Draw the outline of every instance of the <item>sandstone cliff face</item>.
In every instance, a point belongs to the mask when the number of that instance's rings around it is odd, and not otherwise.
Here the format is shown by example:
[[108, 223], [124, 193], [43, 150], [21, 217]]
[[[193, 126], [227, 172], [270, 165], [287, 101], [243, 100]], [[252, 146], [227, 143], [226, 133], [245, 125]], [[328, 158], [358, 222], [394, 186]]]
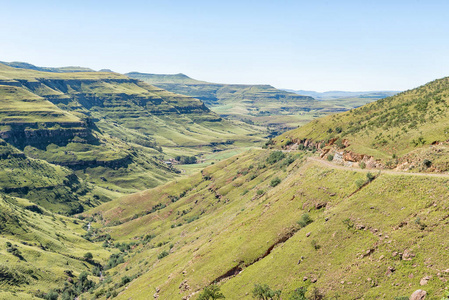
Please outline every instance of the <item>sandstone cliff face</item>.
[[[43, 149], [50, 144], [55, 144], [59, 146], [63, 146], [76, 137], [85, 138], [91, 137], [91, 134], [85, 123], [79, 123], [59, 124], [55, 127], [45, 128], [40, 128], [39, 124], [35, 123], [16, 123], [12, 124], [9, 124], [10, 130], [6, 130], [0, 131], [0, 138], [4, 139], [7, 142], [22, 150], [29, 145], [41, 149]], [[51, 126], [53, 124], [44, 124], [47, 126]]]

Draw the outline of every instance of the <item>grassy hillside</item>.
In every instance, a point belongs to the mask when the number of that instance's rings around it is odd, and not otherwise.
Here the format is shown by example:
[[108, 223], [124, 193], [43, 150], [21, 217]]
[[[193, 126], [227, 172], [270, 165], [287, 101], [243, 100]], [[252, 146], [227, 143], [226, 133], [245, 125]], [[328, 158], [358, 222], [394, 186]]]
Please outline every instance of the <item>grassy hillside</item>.
[[209, 110], [202, 102], [194, 98], [175, 94], [116, 73], [106, 72], [80, 72], [83, 70], [49, 70], [26, 65], [16, 64], [12, 67], [0, 63], [0, 137], [7, 142], [24, 151], [26, 155], [70, 168], [80, 177], [103, 188], [110, 195], [117, 193], [128, 193], [156, 186], [174, 177], [179, 172], [162, 161], [180, 155], [195, 155], [208, 154], [214, 151], [231, 150], [261, 142], [265, 133], [261, 129], [251, 125], [225, 120]]
[[[67, 291], [85, 288], [80, 283], [82, 271], [89, 274], [84, 284], [91, 280], [98, 282], [99, 278], [91, 274], [98, 263], [104, 263], [111, 254], [108, 250], [103, 249], [100, 245], [91, 242], [82, 237], [86, 234], [87, 222], [54, 214], [24, 199], [5, 196], [0, 196], [0, 203], [0, 254], [0, 299], [40, 299], [54, 289], [63, 289]], [[87, 252], [92, 253], [92, 259], [84, 259]]]
[[[164, 299], [183, 298], [197, 299], [204, 287], [216, 282], [227, 299], [251, 299], [255, 284], [267, 284], [274, 290], [281, 290], [283, 299], [292, 296], [297, 288], [306, 287], [308, 296], [318, 293], [330, 299], [337, 297], [348, 299], [390, 299], [409, 295], [418, 288], [425, 289], [431, 298], [439, 298], [446, 287], [446, 245], [441, 237], [445, 235], [446, 204], [448, 177], [427, 177], [403, 174], [369, 174], [364, 170], [344, 170], [307, 160], [305, 151], [292, 154], [267, 151], [251, 151], [205, 169], [199, 174], [150, 190], [107, 203], [90, 212], [106, 228], [101, 229], [117, 241], [135, 244], [123, 266], [116, 267], [117, 274], [108, 273], [112, 281], [97, 287], [100, 294], [117, 293], [118, 299], [147, 299], [149, 295]], [[419, 282], [426, 276], [430, 277], [423, 287]], [[130, 282], [122, 285], [122, 277], [130, 278]]]
[[[449, 118], [448, 119], [449, 78], [443, 78], [429, 83], [418, 88], [404, 92], [392, 97], [382, 99], [350, 111], [316, 120], [303, 127], [284, 134], [274, 140], [277, 146], [292, 142], [302, 144], [306, 139], [329, 145], [335, 142], [341, 150], [350, 151], [360, 154], [365, 154], [381, 160], [388, 167], [397, 167], [419, 170], [426, 159], [434, 162], [432, 170], [443, 171], [448, 170], [447, 161], [444, 154], [448, 138]], [[338, 139], [343, 142], [338, 143]]]
[[0, 139], [0, 190], [2, 194], [26, 198], [33, 202], [42, 206], [54, 212], [65, 214], [72, 214], [81, 212], [89, 208], [96, 206], [102, 202], [110, 200], [112, 194], [105, 193], [86, 182], [76, 175], [75, 172], [67, 168], [51, 164], [42, 160], [31, 159], [22, 152]]

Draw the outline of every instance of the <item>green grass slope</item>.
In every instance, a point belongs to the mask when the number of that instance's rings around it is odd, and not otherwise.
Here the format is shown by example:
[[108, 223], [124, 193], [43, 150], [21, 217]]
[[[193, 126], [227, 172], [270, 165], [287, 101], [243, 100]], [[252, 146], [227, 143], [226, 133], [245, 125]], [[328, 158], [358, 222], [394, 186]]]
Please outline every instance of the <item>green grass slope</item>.
[[[0, 299], [41, 299], [53, 289], [59, 289], [65, 286], [71, 288], [77, 284], [79, 275], [83, 272], [89, 272], [88, 280], [100, 281], [91, 274], [97, 263], [104, 263], [111, 254], [105, 249], [81, 237], [86, 234], [87, 222], [54, 214], [24, 199], [5, 196], [0, 196]], [[92, 253], [93, 258], [87, 261], [83, 256], [88, 252]]]
[[339, 148], [361, 154], [369, 155], [381, 160], [391, 167], [399, 166], [404, 163], [418, 167], [416, 161], [426, 159], [438, 162], [434, 167], [440, 171], [447, 171], [447, 160], [444, 160], [445, 146], [449, 136], [449, 125], [448, 106], [447, 102], [449, 98], [449, 78], [442, 78], [434, 81], [415, 89], [403, 92], [395, 96], [386, 98], [346, 112], [316, 120], [305, 126], [284, 134], [274, 140], [277, 146], [293, 142], [301, 144], [306, 140], [311, 140], [319, 144], [323, 142], [328, 145], [338, 139], [346, 142], [340, 143]]
[[[117, 294], [118, 299], [147, 299], [154, 296], [163, 299], [189, 298], [196, 299], [205, 287], [216, 282], [227, 299], [250, 299], [255, 284], [269, 284], [271, 288], [282, 290], [282, 299], [290, 297], [298, 287], [307, 287], [309, 296], [316, 291], [328, 298], [337, 297], [348, 299], [390, 299], [409, 295], [418, 288], [425, 289], [431, 298], [439, 297], [443, 294], [447, 279], [447, 246], [444, 241], [447, 213], [447, 202], [449, 177], [430, 177], [401, 174], [375, 174], [369, 177], [364, 170], [344, 170], [307, 160], [304, 152], [289, 153], [254, 150], [207, 168], [195, 175], [157, 188], [104, 204], [90, 212], [103, 227], [103, 234], [110, 234], [116, 241], [135, 244], [123, 266], [116, 267], [117, 274], [109, 272], [110, 282], [99, 286], [96, 290]], [[419, 283], [426, 275], [430, 278], [423, 287]], [[123, 284], [123, 278], [131, 279]]]
[[0, 139], [0, 191], [5, 195], [21, 197], [25, 198], [54, 212], [58, 212], [64, 214], [71, 214], [78, 213], [95, 206], [111, 198], [107, 195], [86, 182], [76, 175], [75, 172], [67, 168], [51, 164], [43, 160], [33, 159], [29, 157], [19, 150]]
[[0, 135], [4, 140], [25, 152], [28, 156], [71, 168], [80, 177], [99, 186], [110, 196], [115, 194], [128, 193], [156, 186], [174, 177], [178, 171], [162, 161], [180, 154], [185, 155], [207, 154], [216, 151], [233, 149], [245, 146], [250, 146], [263, 140], [264, 132], [256, 126], [225, 120], [209, 110], [200, 100], [191, 97], [174, 94], [120, 74], [108, 72], [65, 72], [19, 65], [14, 68], [0, 63]]

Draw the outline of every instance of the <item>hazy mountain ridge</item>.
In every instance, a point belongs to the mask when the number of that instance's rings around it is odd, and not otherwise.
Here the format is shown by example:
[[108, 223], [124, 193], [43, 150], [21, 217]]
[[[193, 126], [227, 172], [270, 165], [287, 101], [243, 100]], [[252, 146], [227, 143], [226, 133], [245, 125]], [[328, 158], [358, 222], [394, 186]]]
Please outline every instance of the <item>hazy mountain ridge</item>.
[[301, 90], [283, 89], [283, 90], [301, 95], [310, 96], [318, 100], [334, 100], [344, 98], [373, 98], [380, 99], [395, 95], [400, 91], [363, 91], [359, 92], [347, 91], [335, 91], [317, 92], [315, 91]]

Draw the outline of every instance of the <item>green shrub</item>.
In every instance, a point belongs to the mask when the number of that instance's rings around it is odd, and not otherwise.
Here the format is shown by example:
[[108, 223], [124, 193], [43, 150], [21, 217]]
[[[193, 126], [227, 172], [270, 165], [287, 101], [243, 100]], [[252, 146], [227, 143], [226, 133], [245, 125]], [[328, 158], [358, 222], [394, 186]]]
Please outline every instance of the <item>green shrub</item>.
[[210, 286], [204, 288], [203, 292], [199, 295], [198, 300], [208, 300], [221, 299], [225, 299], [225, 297], [221, 292], [219, 286], [218, 286], [214, 284]]
[[305, 227], [309, 224], [313, 222], [313, 220], [309, 217], [310, 216], [306, 213], [301, 216], [300, 220], [297, 221], [297, 223], [300, 227], [301, 228]]
[[302, 287], [296, 289], [295, 290], [288, 299], [291, 300], [307, 300], [306, 296], [305, 296], [307, 289], [308, 288]]
[[344, 148], [343, 142], [341, 138], [340, 138], [336, 140], [335, 143], [336, 146], [341, 149], [342, 148]]
[[361, 188], [366, 182], [364, 180], [360, 179], [359, 179], [355, 181], [355, 183], [357, 187], [357, 188]]
[[277, 177], [275, 177], [275, 178], [271, 180], [270, 184], [273, 188], [274, 187], [281, 183], [281, 179]]
[[359, 163], [359, 165], [361, 169], [365, 169], [366, 167], [366, 163], [364, 163], [363, 161]]
[[264, 194], [264, 190], [257, 190], [256, 194], [260, 196], [260, 195]]
[[85, 253], [83, 257], [85, 259], [83, 260], [90, 261], [93, 259], [93, 256], [91, 252], [86, 252], [88, 253]]
[[370, 182], [374, 180], [375, 178], [375, 177], [372, 173], [368, 172], [366, 175], [368, 181]]
[[280, 299], [281, 291], [282, 290], [278, 290], [274, 291], [266, 284], [255, 284], [255, 286], [253, 290], [252, 291], [253, 298], [261, 300], [269, 300]]
[[55, 290], [50, 290], [47, 294], [43, 296], [44, 299], [49, 300], [57, 300], [59, 295], [58, 294]]
[[350, 218], [347, 218], [342, 221], [344, 225], [346, 225], [348, 230], [352, 229], [354, 227], [354, 223], [353, 222]]
[[157, 258], [160, 259], [161, 259], [169, 255], [169, 252], [165, 250], [159, 254]]
[[270, 164], [273, 164], [285, 158], [285, 154], [281, 151], [272, 151], [266, 161]]
[[320, 249], [321, 248], [320, 244], [319, 246], [316, 240], [312, 240], [311, 243], [312, 247], [316, 250]]
[[329, 161], [333, 161], [334, 157], [334, 156], [330, 154], [327, 156], [327, 160]]
[[123, 286], [130, 282], [131, 282], [131, 278], [130, 277], [125, 275], [125, 277], [124, 275], [121, 279], [121, 286]]

